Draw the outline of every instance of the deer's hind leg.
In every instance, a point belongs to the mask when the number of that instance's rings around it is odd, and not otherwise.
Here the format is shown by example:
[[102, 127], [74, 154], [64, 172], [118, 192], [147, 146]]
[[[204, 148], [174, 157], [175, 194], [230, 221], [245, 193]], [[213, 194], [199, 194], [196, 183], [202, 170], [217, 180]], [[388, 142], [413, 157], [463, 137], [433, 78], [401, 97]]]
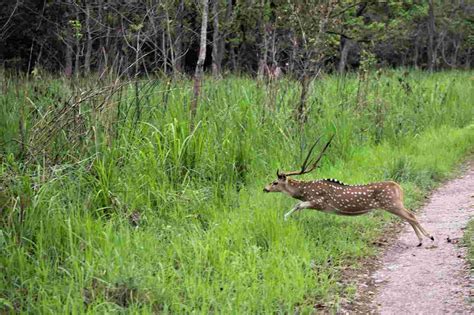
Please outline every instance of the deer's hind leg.
[[431, 239], [432, 240], [434, 240], [433, 236], [430, 235], [420, 224], [416, 218], [414, 214], [409, 211], [402, 206], [400, 207], [390, 208], [386, 210], [396, 215], [410, 223], [410, 224], [414, 230], [420, 242], [418, 246], [422, 246], [422, 234]]
[[429, 238], [433, 241], [434, 241], [434, 237], [431, 235], [418, 223], [418, 226], [421, 231], [425, 236]]
[[421, 225], [417, 220], [414, 214], [410, 211], [404, 208], [405, 212], [413, 219], [416, 221], [416, 224], [419, 230], [424, 235], [428, 238], [429, 238], [433, 241], [434, 241], [434, 237], [427, 232]]

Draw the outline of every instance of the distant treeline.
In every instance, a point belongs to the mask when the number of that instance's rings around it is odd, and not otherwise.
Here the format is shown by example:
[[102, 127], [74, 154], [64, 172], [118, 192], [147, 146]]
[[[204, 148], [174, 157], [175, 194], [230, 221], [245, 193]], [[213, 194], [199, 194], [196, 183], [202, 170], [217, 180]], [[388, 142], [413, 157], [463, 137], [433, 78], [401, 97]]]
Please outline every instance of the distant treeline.
[[234, 0], [119, 0], [115, 1], [99, 0], [24, 0], [20, 1], [4, 1], [0, 8], [0, 66], [9, 69], [31, 72], [37, 69], [63, 73], [68, 76], [85, 75], [91, 72], [136, 75], [155, 73], [186, 73], [194, 70], [200, 49], [200, 32], [204, 13], [207, 21], [207, 46], [204, 67], [217, 76], [226, 71], [268, 75], [276, 75], [281, 72], [309, 75], [320, 70], [342, 72], [366, 65], [419, 67], [432, 70], [447, 68], [471, 68], [474, 43], [474, 5], [468, 1], [302, 1]]

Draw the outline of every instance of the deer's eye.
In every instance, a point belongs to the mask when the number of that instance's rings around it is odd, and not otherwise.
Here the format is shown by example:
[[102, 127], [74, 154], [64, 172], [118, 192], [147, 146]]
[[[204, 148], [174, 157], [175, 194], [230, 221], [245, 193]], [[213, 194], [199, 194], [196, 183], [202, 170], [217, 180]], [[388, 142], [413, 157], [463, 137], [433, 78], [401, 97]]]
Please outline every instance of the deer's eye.
[[277, 185], [279, 183], [275, 181], [275, 182], [272, 183], [272, 185]]

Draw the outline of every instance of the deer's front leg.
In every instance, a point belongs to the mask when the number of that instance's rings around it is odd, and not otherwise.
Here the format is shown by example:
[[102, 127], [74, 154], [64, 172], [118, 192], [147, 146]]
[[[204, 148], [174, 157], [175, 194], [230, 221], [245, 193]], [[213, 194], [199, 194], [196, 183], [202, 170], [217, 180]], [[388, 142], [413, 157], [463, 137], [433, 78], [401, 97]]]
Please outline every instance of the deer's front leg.
[[284, 215], [284, 220], [286, 221], [291, 214], [296, 211], [307, 208], [310, 208], [312, 204], [310, 203], [312, 202], [304, 201], [306, 202], [301, 202], [297, 204], [297, 205]]

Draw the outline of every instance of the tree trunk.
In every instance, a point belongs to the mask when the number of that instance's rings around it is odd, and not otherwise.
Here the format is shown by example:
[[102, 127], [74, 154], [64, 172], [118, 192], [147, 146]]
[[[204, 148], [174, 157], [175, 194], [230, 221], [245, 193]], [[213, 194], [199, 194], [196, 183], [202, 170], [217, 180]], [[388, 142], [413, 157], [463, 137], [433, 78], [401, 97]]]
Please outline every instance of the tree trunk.
[[415, 40], [415, 44], [413, 58], [413, 64], [415, 68], [418, 68], [419, 50], [419, 40], [418, 35], [416, 35]]
[[139, 67], [141, 55], [141, 51], [140, 36], [140, 31], [138, 31], [135, 37], [136, 37], [135, 57], [135, 62], [134, 60], [135, 68], [135, 74], [133, 74], [137, 77], [139, 73], [140, 67]]
[[341, 45], [341, 54], [339, 63], [338, 68], [339, 73], [342, 74], [344, 73], [346, 69], [348, 56], [351, 48], [352, 46], [352, 41], [349, 39], [343, 36], [341, 36], [340, 47]]
[[235, 44], [232, 43], [231, 42], [229, 51], [231, 63], [232, 64], [232, 68], [233, 72], [237, 72], [238, 68], [237, 55], [236, 57], [235, 48]]
[[99, 76], [103, 76], [106, 66], [106, 54], [103, 36], [103, 29], [106, 25], [102, 14], [103, 3], [104, 2], [100, 1], [98, 3], [97, 20], [100, 24], [101, 29], [99, 30], [99, 34], [102, 35], [98, 37], [99, 47], [97, 51], [98, 56], [96, 56], [97, 60], [97, 62], [96, 66], [98, 70], [99, 74]]
[[289, 69], [288, 67], [289, 73], [294, 74], [295, 69], [295, 65], [297, 57], [298, 51], [298, 41], [295, 35], [293, 34], [292, 33], [289, 37], [291, 44], [291, 54], [289, 62]]
[[303, 124], [307, 121], [307, 111], [306, 107], [308, 94], [309, 90], [309, 86], [311, 81], [308, 75], [303, 75], [300, 80], [301, 87], [301, 91], [300, 100], [297, 109], [297, 117], [296, 117], [299, 122]]
[[459, 51], [460, 44], [458, 40], [459, 39], [454, 39], [453, 42], [453, 47], [454, 51], [452, 57], [451, 62], [456, 68], [457, 66], [457, 59]]
[[[179, 59], [177, 54], [176, 53], [175, 48], [175, 44], [173, 41], [171, 27], [170, 28], [171, 21], [168, 10], [165, 11], [166, 21], [166, 32], [168, 40], [169, 54], [169, 56], [173, 73], [173, 75], [176, 75], [180, 71], [178, 68], [178, 61]], [[182, 35], [177, 31], [176, 37], [178, 38]], [[164, 54], [167, 59], [168, 53], [168, 51], [164, 51]], [[179, 26], [182, 23], [178, 22], [178, 26], [177, 26], [176, 30], [178, 30]]]
[[[355, 42], [348, 38], [344, 36], [341, 36], [340, 44], [341, 52], [340, 63], [339, 61], [338, 70], [341, 75], [345, 72], [347, 65], [347, 61], [349, 53]], [[361, 17], [364, 12], [369, 4], [367, 3], [369, 2], [363, 2], [358, 5], [358, 7], [356, 13], [356, 17]]]
[[[175, 53], [174, 70], [175, 74], [180, 73], [183, 71], [183, 65], [182, 58], [184, 53], [183, 52], [183, 43], [184, 31], [183, 24], [182, 22], [178, 22], [176, 28], [176, 34], [175, 47], [174, 51]], [[178, 21], [183, 21], [184, 17], [184, 0], [181, 0], [179, 3], [177, 17], [178, 15]]]
[[117, 46], [113, 44], [110, 39], [111, 39], [111, 32], [110, 27], [107, 27], [106, 35], [105, 38], [105, 42], [102, 38], [102, 45], [103, 62], [102, 71], [101, 69], [100, 73], [108, 72], [111, 72], [115, 70], [112, 65], [109, 70], [109, 67], [109, 56], [113, 56], [117, 54], [119, 52], [115, 49], [113, 48]]
[[[183, 21], [184, 9], [184, 0], [181, 0], [179, 3], [176, 15], [177, 22], [174, 28], [175, 35], [174, 41], [173, 39], [171, 27], [170, 28], [171, 20], [168, 10], [165, 10], [166, 22], [166, 37], [168, 38], [169, 56], [170, 61], [172, 70], [174, 76], [182, 72], [182, 66], [183, 48], [182, 39], [184, 34], [182, 19]], [[167, 51], [163, 53], [166, 54], [166, 58], [168, 58], [168, 53]]]
[[268, 66], [268, 53], [269, 43], [267, 31], [267, 30], [269, 26], [270, 25], [264, 24], [262, 28], [263, 46], [261, 46], [260, 52], [260, 56], [258, 70], [258, 77], [259, 79], [263, 79], [264, 75]]
[[166, 33], [165, 29], [163, 29], [162, 38], [162, 52], [163, 68], [164, 74], [167, 74], [168, 70], [167, 68], [168, 64], [168, 59], [167, 55], [168, 55], [167, 51], [166, 42]]
[[68, 44], [66, 42], [65, 60], [65, 66], [64, 73], [67, 78], [71, 77], [72, 73], [72, 47]]
[[[75, 34], [74, 33], [75, 41], [75, 45], [76, 51], [75, 49], [75, 54], [74, 73], [77, 78], [80, 74], [80, 58], [82, 50], [81, 38], [80, 35], [81, 35], [80, 30], [74, 30]], [[75, 19], [76, 17], [76, 21], [80, 21], [79, 10], [79, 3], [75, 5], [76, 14]]]
[[473, 57], [472, 54], [472, 48], [473, 47], [469, 46], [466, 54], [466, 58], [465, 65], [464, 65], [466, 70], [469, 70], [471, 67], [471, 58]]
[[219, 33], [219, 0], [213, 0], [212, 6], [213, 22], [213, 36], [212, 59], [212, 73], [215, 78], [219, 78], [221, 74], [221, 70], [222, 52], [220, 51], [221, 45], [221, 37]]
[[81, 46], [80, 40], [77, 36], [76, 39], [76, 43], [75, 41], [76, 50], [75, 55], [74, 72], [76, 77], [78, 77], [80, 74], [80, 64]]
[[84, 71], [86, 75], [90, 73], [91, 56], [92, 50], [92, 38], [90, 22], [90, 5], [86, 3], [86, 13], [85, 22], [86, 26], [87, 38], [86, 50], [84, 60]]
[[276, 32], [273, 28], [272, 30], [271, 39], [271, 61], [273, 68], [276, 68], [278, 66], [277, 59], [277, 53], [276, 36]]
[[[233, 14], [233, 7], [232, 0], [227, 0], [226, 13], [226, 18], [225, 18], [227, 23], [232, 23], [234, 17]], [[235, 57], [234, 50], [234, 45], [231, 41], [231, 43], [229, 43], [229, 55], [230, 62], [232, 65], [232, 71], [236, 71]], [[223, 36], [221, 42], [221, 49], [222, 57], [224, 57], [225, 49], [225, 44], [227, 37], [232, 34], [230, 34], [227, 29], [226, 32]]]
[[196, 114], [198, 105], [198, 101], [202, 82], [203, 72], [203, 68], [206, 55], [207, 33], [208, 11], [208, 0], [202, 0], [202, 20], [200, 36], [200, 44], [199, 55], [197, 63], [195, 70], [194, 78], [193, 99], [191, 105], [191, 117], [194, 118]]
[[429, 38], [428, 49], [428, 67], [430, 71], [434, 71], [436, 59], [434, 42], [435, 30], [435, 24], [434, 7], [433, 0], [429, 0], [429, 8], [428, 13], [429, 17], [428, 26], [428, 34]]

